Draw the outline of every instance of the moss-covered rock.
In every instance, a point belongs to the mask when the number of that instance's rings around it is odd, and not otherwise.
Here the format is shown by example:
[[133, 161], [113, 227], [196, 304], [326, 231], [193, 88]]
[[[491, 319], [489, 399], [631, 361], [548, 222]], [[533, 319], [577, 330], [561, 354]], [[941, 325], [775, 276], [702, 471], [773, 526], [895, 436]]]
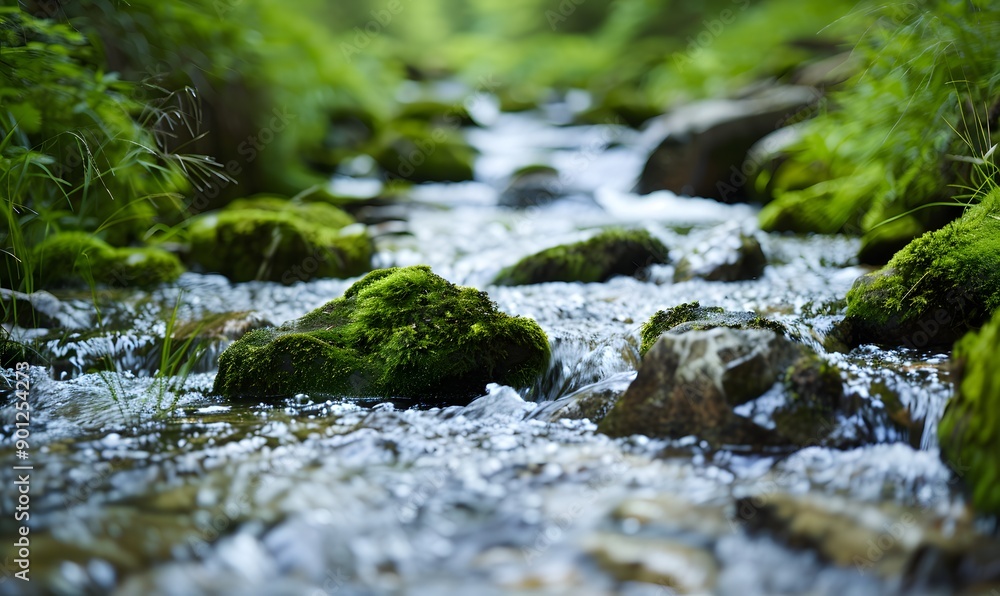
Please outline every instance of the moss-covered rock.
[[593, 106], [575, 116], [577, 122], [587, 124], [623, 124], [637, 129], [651, 119], [663, 114], [664, 107], [651, 102], [640, 93], [634, 90], [613, 89], [600, 98]]
[[[251, 209], [290, 214], [323, 227], [333, 229], [339, 229], [355, 223], [355, 219], [343, 210], [322, 200], [315, 200], [299, 202], [272, 195], [260, 195], [253, 197], [234, 200], [226, 208], [233, 211]], [[316, 197], [318, 193], [312, 193], [311, 197]]]
[[642, 327], [640, 354], [644, 356], [652, 347], [660, 336], [668, 332], [677, 334], [692, 330], [705, 330], [721, 327], [737, 329], [763, 329], [772, 331], [781, 335], [788, 335], [788, 329], [783, 325], [752, 312], [726, 312], [722, 307], [702, 307], [698, 301], [679, 305], [670, 309], [657, 311]]
[[545, 165], [531, 165], [520, 169], [514, 172], [508, 185], [500, 195], [498, 201], [499, 205], [512, 208], [523, 208], [548, 204], [565, 195], [566, 192], [558, 171], [553, 167]]
[[938, 230], [924, 234], [896, 254], [884, 268], [859, 279], [847, 294], [848, 309], [845, 321], [850, 327], [854, 344], [867, 342], [915, 347], [949, 345], [971, 328], [980, 325], [1000, 306], [1000, 189], [984, 197], [981, 203], [969, 209], [963, 217]]
[[844, 404], [844, 386], [839, 370], [817, 354], [811, 352], [800, 357], [787, 371], [782, 381], [786, 391], [786, 403], [772, 414], [772, 419], [777, 433], [793, 444], [802, 446], [820, 444], [825, 444], [828, 436], [836, 427], [836, 416]]
[[373, 156], [390, 178], [399, 178], [415, 182], [459, 182], [473, 179], [474, 151], [455, 130], [440, 127], [435, 128], [418, 121], [399, 121], [394, 124], [391, 132], [387, 132], [380, 141], [380, 149], [376, 150]]
[[568, 245], [554, 247], [524, 258], [514, 265], [501, 271], [494, 283], [501, 285], [523, 285], [558, 281], [567, 282], [602, 282], [617, 275], [634, 275], [650, 265], [666, 263], [669, 259], [667, 248], [646, 230], [609, 229], [587, 240]]
[[487, 383], [494, 382], [520, 387], [531, 385], [545, 371], [550, 355], [547, 337], [534, 320], [502, 314], [484, 292], [451, 284], [424, 266], [375, 270], [349, 288], [344, 295], [297, 320], [272, 328], [252, 331], [230, 346], [221, 356], [214, 391], [227, 396], [256, 398], [291, 395], [302, 392], [355, 396], [392, 396], [425, 399], [466, 399], [481, 395]]
[[401, 104], [396, 118], [403, 120], [411, 120], [420, 121], [433, 126], [462, 127], [475, 126], [476, 123], [462, 103], [450, 104], [436, 101], [420, 100]]
[[969, 333], [955, 344], [953, 355], [955, 371], [955, 393], [948, 403], [938, 429], [943, 460], [958, 473], [970, 492], [972, 505], [978, 511], [988, 514], [1000, 514], [1000, 376], [996, 373], [1000, 365], [1000, 309], [979, 332]]
[[760, 447], [788, 444], [781, 435], [754, 423], [751, 419], [736, 414], [735, 408], [760, 396], [781, 379], [788, 367], [807, 350], [804, 346], [770, 330], [714, 328], [661, 336], [644, 356], [636, 379], [598, 426], [599, 431], [612, 436], [646, 435], [650, 437], [675, 439], [693, 435], [714, 445], [738, 444]]
[[184, 267], [176, 256], [162, 249], [154, 247], [130, 248], [115, 248], [88, 233], [80, 232], [66, 232], [51, 235], [34, 248], [32, 257], [35, 279], [39, 287], [47, 287], [93, 283], [126, 286], [132, 285], [147, 286], [174, 280], [184, 271]]
[[192, 259], [207, 271], [220, 273], [237, 282], [256, 280], [278, 281], [287, 284], [319, 277], [353, 277], [369, 270], [372, 248], [366, 229], [341, 210], [324, 203], [299, 203], [274, 197], [258, 197], [236, 201], [222, 211], [205, 214], [195, 219], [189, 229]]

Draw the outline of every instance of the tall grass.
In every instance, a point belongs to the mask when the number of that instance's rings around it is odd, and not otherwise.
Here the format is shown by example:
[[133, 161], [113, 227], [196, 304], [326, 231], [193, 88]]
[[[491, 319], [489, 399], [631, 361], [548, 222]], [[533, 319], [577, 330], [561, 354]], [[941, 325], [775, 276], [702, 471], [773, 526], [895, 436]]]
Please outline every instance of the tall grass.
[[903, 214], [916, 216], [925, 230], [940, 227], [956, 214], [947, 206], [996, 182], [995, 155], [990, 149], [996, 142], [996, 121], [1000, 97], [1000, 3], [987, 1], [920, 0], [914, 2], [864, 5], [846, 19], [869, 24], [853, 52], [862, 67], [859, 73], [831, 98], [830, 109], [805, 125], [805, 137], [792, 151], [792, 163], [820, 170], [818, 184], [804, 189], [779, 187], [774, 194], [778, 205], [806, 199], [815, 203], [814, 209], [832, 215], [818, 229], [801, 231], [865, 233]]

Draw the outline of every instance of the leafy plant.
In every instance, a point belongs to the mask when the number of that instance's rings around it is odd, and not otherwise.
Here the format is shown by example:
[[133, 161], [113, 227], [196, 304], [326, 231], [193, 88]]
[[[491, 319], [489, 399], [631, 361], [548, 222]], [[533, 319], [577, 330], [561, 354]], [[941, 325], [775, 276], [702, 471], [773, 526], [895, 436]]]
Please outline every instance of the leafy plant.
[[806, 221], [800, 231], [865, 233], [899, 215], [915, 215], [923, 229], [936, 229], [957, 215], [954, 199], [979, 193], [996, 182], [993, 147], [1000, 96], [998, 62], [1000, 58], [1000, 5], [990, 1], [925, 0], [912, 3], [868, 6], [853, 13], [850, 19], [873, 23], [854, 49], [864, 68], [845, 88], [832, 96], [832, 108], [808, 123], [803, 139], [792, 151], [792, 167], [812, 167], [820, 179], [807, 188], [779, 187], [774, 194], [776, 205], [765, 208], [764, 218], [796, 202], [810, 203], [814, 211], [827, 214], [815, 229]]
[[[136, 394], [124, 384], [121, 371], [108, 354], [109, 368], [114, 369], [99, 372], [100, 376], [123, 417], [129, 419], [133, 417], [141, 419], [145, 413], [151, 411], [154, 418], [162, 418], [169, 415], [174, 411], [187, 380], [208, 349], [208, 341], [197, 339], [205, 325], [201, 324], [185, 329], [184, 337], [178, 337], [178, 314], [183, 297], [183, 292], [176, 299], [174, 306], [164, 324], [164, 336], [160, 347], [159, 367], [154, 371], [152, 382], [144, 394]], [[132, 411], [135, 405], [139, 406], [140, 412]]]

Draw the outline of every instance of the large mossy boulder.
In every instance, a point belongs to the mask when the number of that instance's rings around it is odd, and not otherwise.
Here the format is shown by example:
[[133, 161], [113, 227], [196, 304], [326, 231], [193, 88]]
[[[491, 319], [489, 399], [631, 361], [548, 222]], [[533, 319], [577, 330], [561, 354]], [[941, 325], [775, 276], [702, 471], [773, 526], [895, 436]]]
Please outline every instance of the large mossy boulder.
[[174, 280], [184, 272], [184, 267], [176, 256], [162, 249], [154, 247], [128, 248], [116, 248], [88, 233], [82, 232], [62, 232], [48, 237], [33, 249], [32, 260], [36, 287], [49, 287], [95, 283], [124, 287], [132, 285], [139, 286], [149, 286]]
[[375, 270], [350, 287], [345, 294], [299, 319], [277, 327], [251, 331], [221, 354], [214, 392], [228, 396], [254, 399], [308, 393], [347, 396], [405, 397], [426, 400], [467, 400], [483, 394], [486, 384], [493, 382], [519, 387], [530, 386], [545, 371], [551, 353], [546, 335], [534, 320], [502, 314], [484, 291], [454, 285], [432, 273], [428, 266]]
[[845, 321], [854, 344], [874, 343], [921, 348], [951, 344], [971, 328], [981, 325], [1000, 305], [1000, 189], [985, 196], [978, 205], [969, 209], [963, 217], [938, 230], [922, 235], [896, 254], [884, 268], [860, 278], [847, 294], [848, 309]]
[[554, 247], [524, 258], [514, 265], [501, 271], [494, 283], [501, 285], [524, 285], [551, 282], [578, 282], [591, 283], [602, 282], [618, 275], [635, 275], [650, 265], [668, 263], [669, 252], [665, 245], [645, 230], [609, 229], [587, 240], [572, 244]]
[[977, 511], [988, 514], [1000, 514], [1000, 375], [996, 374], [1000, 366], [1000, 309], [979, 332], [969, 333], [955, 344], [953, 355], [955, 378], [955, 393], [948, 403], [938, 428], [939, 440], [943, 460], [958, 473], [970, 492], [972, 505]]
[[257, 280], [278, 281], [285, 284], [325, 277], [343, 278], [356, 276], [369, 271], [372, 248], [366, 229], [343, 211], [331, 205], [316, 202], [300, 203], [276, 197], [258, 197], [234, 202], [221, 211], [206, 214], [195, 219], [190, 226], [191, 259], [207, 271], [220, 273], [237, 282]]

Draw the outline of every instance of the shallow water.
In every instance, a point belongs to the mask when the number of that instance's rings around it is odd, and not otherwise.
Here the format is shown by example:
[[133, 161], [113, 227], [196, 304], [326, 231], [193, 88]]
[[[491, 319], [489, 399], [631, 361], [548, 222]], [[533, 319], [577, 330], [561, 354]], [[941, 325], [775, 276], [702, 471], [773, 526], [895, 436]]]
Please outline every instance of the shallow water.
[[[640, 198], [629, 192], [650, 141], [641, 134], [616, 127], [558, 127], [531, 115], [501, 115], [491, 126], [468, 133], [480, 152], [477, 182], [415, 188], [404, 233], [378, 237], [379, 266], [427, 264], [450, 281], [485, 288], [504, 311], [536, 318], [553, 343], [553, 362], [543, 381], [523, 393], [498, 385], [468, 407], [408, 408], [404, 402], [354, 403], [314, 400], [305, 394], [276, 405], [233, 404], [209, 395], [220, 342], [181, 389], [153, 378], [165, 315], [178, 299], [181, 321], [228, 311], [257, 311], [276, 324], [301, 315], [342, 293], [353, 280], [323, 280], [287, 286], [261, 282], [232, 285], [220, 276], [189, 273], [153, 294], [122, 290], [101, 295], [101, 321], [78, 335], [49, 339], [49, 350], [65, 356], [57, 370], [32, 369], [31, 584], [0, 572], [0, 594], [37, 593], [208, 594], [500, 593], [751, 594], [878, 594], [904, 587], [903, 566], [872, 559], [870, 568], [838, 563], [818, 546], [793, 545], [737, 516], [742, 497], [779, 497], [849, 519], [876, 540], [901, 519], [913, 519], [899, 548], [905, 558], [930, 535], [942, 543], [989, 529], [973, 528], [957, 485], [937, 453], [934, 429], [950, 390], [945, 355], [863, 347], [846, 354], [824, 352], [820, 341], [843, 313], [845, 292], [863, 271], [853, 263], [857, 241], [839, 237], [797, 238], [759, 233], [754, 209], [659, 193]], [[711, 449], [695, 440], [609, 439], [587, 420], [546, 422], [537, 414], [550, 402], [592, 385], [626, 387], [638, 364], [638, 326], [657, 310], [692, 300], [733, 310], [753, 310], [788, 324], [841, 369], [847, 386], [864, 404], [859, 415], [839, 423], [861, 446], [844, 450], [816, 447], [770, 456]], [[770, 262], [763, 278], [749, 282], [672, 282], [673, 266], [654, 266], [644, 280], [622, 277], [600, 284], [554, 283], [512, 288], [489, 285], [500, 269], [537, 250], [581, 238], [606, 225], [644, 226], [670, 246], [673, 261], [742, 230], [757, 235]], [[519, 211], [496, 208], [496, 199], [510, 171], [537, 161], [555, 164], [571, 197], [551, 205]], [[916, 422], [909, 431], [890, 421], [872, 387], [876, 383], [891, 388]], [[14, 461], [12, 404], [3, 406], [0, 459]], [[0, 500], [0, 535], [13, 535], [14, 493], [5, 489]], [[123, 372], [82, 374], [102, 358], [110, 358]], [[83, 313], [94, 311], [89, 296], [65, 297]], [[0, 482], [12, 487], [15, 470], [3, 467]]]

